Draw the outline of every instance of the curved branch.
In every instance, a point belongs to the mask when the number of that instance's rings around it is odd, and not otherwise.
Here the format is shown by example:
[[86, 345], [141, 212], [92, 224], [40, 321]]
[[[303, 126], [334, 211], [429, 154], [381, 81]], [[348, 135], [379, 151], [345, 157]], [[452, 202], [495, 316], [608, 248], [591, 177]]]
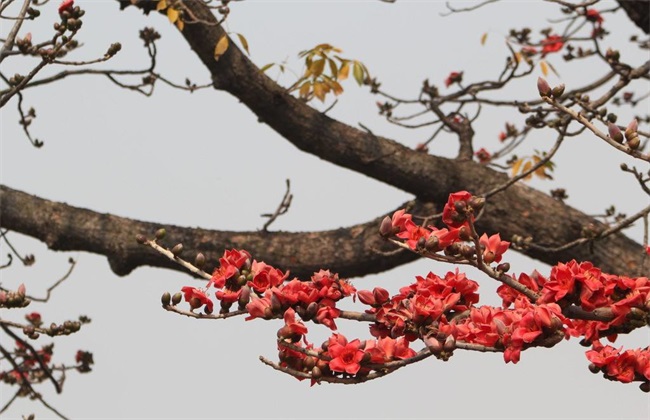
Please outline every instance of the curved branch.
[[[227, 35], [217, 22], [210, 9], [200, 0], [189, 0], [183, 3], [202, 23], [187, 25], [181, 33], [212, 75], [215, 88], [229, 92], [251, 109], [259, 118], [301, 150], [343, 167], [348, 168], [411, 193], [425, 201], [432, 201], [439, 206], [446, 201], [449, 193], [465, 189], [478, 195], [504, 183], [508, 176], [471, 161], [458, 161], [420, 153], [391, 140], [355, 128], [334, 120], [297, 99], [263, 73], [231, 41], [229, 49], [217, 60], [213, 59], [214, 47], [220, 38]], [[478, 229], [489, 234], [500, 232], [502, 237], [510, 238], [514, 235], [532, 236], [537, 243], [562, 245], [581, 237], [582, 226], [591, 223], [600, 225], [598, 221], [542, 193], [521, 185], [516, 185], [496, 196], [477, 225]], [[587, 246], [550, 254], [534, 250], [525, 251], [527, 255], [550, 264], [571, 259], [590, 260], [604, 270], [619, 273], [629, 273], [640, 268], [643, 251], [641, 246], [623, 235], [619, 234], [593, 244], [593, 251]], [[287, 267], [287, 260], [278, 265]]]
[[[394, 247], [379, 236], [378, 231], [383, 215], [366, 223], [329, 231], [296, 233], [280, 232], [238, 232], [220, 231], [165, 225], [167, 233], [164, 242], [171, 246], [183, 242], [184, 249], [183, 254], [192, 258], [199, 252], [204, 254], [207, 262], [204, 271], [211, 272], [226, 248], [245, 248], [256, 258], [275, 266], [290, 270], [292, 275], [306, 279], [321, 268], [329, 268], [346, 277], [358, 276], [387, 270], [418, 258], [414, 253], [406, 252], [387, 255]], [[184, 268], [147, 247], [136, 243], [136, 235], [152, 236], [162, 224], [140, 221], [96, 212], [40, 198], [0, 185], [0, 225], [4, 228], [36, 238], [46, 243], [52, 250], [78, 250], [91, 252], [106, 256], [113, 271], [119, 275], [126, 275], [139, 266], [148, 265], [185, 271]], [[421, 214], [431, 214], [435, 212], [431, 205], [415, 202], [411, 211]]]

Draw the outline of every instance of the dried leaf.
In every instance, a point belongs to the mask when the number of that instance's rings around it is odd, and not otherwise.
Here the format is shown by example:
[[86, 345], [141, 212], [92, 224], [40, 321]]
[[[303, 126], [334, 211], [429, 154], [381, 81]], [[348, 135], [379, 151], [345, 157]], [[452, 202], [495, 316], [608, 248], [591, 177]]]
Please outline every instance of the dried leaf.
[[320, 59], [315, 61], [314, 61], [309, 68], [309, 72], [313, 77], [317, 77], [321, 75], [324, 69], [325, 64], [325, 60], [324, 59]]
[[348, 61], [344, 61], [346, 62], [343, 62], [339, 70], [338, 75], [338, 80], [344, 80], [348, 78], [349, 74], [350, 66], [350, 62]]
[[481, 41], [480, 41], [482, 46], [485, 45], [488, 35], [487, 31], [486, 33], [484, 33], [481, 37]]
[[166, 9], [168, 7], [167, 4], [166, 0], [159, 0], [156, 6], [156, 10], [159, 11]]
[[[524, 163], [522, 170], [522, 174], [530, 170], [533, 165], [532, 161], [529, 160]], [[528, 180], [529, 180], [532, 178], [532, 174], [529, 174], [523, 179]]]
[[181, 31], [183, 31], [184, 27], [184, 22], [183, 20], [179, 18], [176, 22], [176, 24], [177, 28]]
[[219, 59], [227, 50], [229, 45], [229, 41], [227, 35], [223, 35], [216, 44], [214, 52], [214, 56], [215, 60], [219, 60]]
[[353, 74], [355, 79], [359, 85], [362, 85], [364, 80], [364, 73], [362, 65], [358, 61], [354, 61], [353, 68]]
[[169, 20], [171, 23], [175, 23], [179, 18], [180, 13], [179, 12], [177, 9], [172, 8], [168, 8], [167, 11], [167, 16]]
[[260, 67], [260, 72], [264, 72], [269, 69], [275, 65], [275, 63], [271, 63], [264, 65], [261, 69]]
[[242, 46], [248, 55], [250, 55], [249, 46], [247, 39], [241, 34], [240, 33], [236, 33]]
[[539, 64], [542, 72], [544, 76], [548, 76], [548, 71], [549, 69], [547, 64], [546, 61], [542, 60]]
[[512, 166], [512, 177], [516, 176], [519, 172], [519, 170], [523, 162], [523, 159], [519, 159], [515, 161]]
[[299, 90], [299, 96], [306, 99], [311, 89], [311, 82], [307, 81], [301, 85], [301, 86]]
[[336, 63], [333, 59], [329, 58], [328, 59], [328, 64], [330, 68], [331, 76], [331, 77], [336, 78], [337, 78], [338, 74], [338, 69]]
[[318, 98], [322, 102], [324, 102], [325, 95], [324, 86], [322, 83], [314, 83], [313, 88], [314, 96]]

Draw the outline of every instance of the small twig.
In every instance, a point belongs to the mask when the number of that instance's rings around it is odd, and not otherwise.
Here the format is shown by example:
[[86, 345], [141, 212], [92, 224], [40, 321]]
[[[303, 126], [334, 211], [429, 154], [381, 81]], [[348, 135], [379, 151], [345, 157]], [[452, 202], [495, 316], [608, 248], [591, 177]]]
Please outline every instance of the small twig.
[[42, 298], [39, 298], [31, 296], [27, 296], [30, 300], [41, 302], [46, 302], [50, 299], [52, 290], [53, 290], [66, 280], [70, 275], [74, 269], [76, 265], [76, 261], [74, 259], [70, 258], [68, 261], [70, 265], [69, 269], [64, 275], [64, 276], [57, 281], [51, 286], [47, 289], [46, 293], [46, 297]]
[[270, 214], [262, 214], [261, 217], [266, 217], [270, 219], [263, 225], [262, 230], [263, 232], [267, 232], [268, 227], [281, 215], [285, 214], [289, 210], [293, 197], [290, 191], [290, 181], [288, 178], [286, 181], [286, 191], [284, 196], [282, 200], [276, 209], [274, 213]]
[[192, 273], [207, 280], [210, 280], [212, 276], [199, 268], [175, 255], [169, 250], [162, 247], [152, 240], [146, 240], [141, 244], [148, 246], [166, 257], [182, 266]]
[[248, 314], [248, 312], [244, 310], [232, 311], [232, 312], [216, 314], [209, 314], [197, 313], [180, 309], [175, 306], [169, 305], [163, 305], [163, 309], [172, 312], [189, 317], [197, 319], [225, 319], [229, 318]]
[[20, 254], [9, 241], [7, 237], [8, 230], [4, 229], [6, 230], [0, 230], [0, 237], [2, 237], [7, 245], [8, 245], [10, 249], [19, 260], [26, 266], [32, 266], [35, 261], [33, 255], [28, 255], [23, 258]]

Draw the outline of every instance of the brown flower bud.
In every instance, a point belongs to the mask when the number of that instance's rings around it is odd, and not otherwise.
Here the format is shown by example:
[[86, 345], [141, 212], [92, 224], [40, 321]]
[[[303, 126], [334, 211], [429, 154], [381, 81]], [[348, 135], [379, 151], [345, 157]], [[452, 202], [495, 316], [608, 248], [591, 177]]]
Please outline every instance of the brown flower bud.
[[195, 260], [194, 265], [198, 268], [200, 269], [205, 265], [206, 259], [203, 253], [198, 253], [195, 258]]
[[167, 306], [170, 304], [171, 298], [171, 294], [168, 292], [164, 292], [161, 298], [161, 302], [163, 306]]
[[431, 337], [427, 337], [423, 340], [425, 344], [431, 353], [435, 355], [436, 354], [440, 353], [442, 351], [443, 347], [442, 343], [434, 337], [430, 336]]
[[182, 299], [182, 295], [179, 291], [178, 293], [176, 293], [172, 296], [171, 301], [172, 305], [174, 306], [180, 303]]
[[623, 141], [623, 134], [620, 129], [617, 125], [610, 122], [608, 125], [608, 131], [610, 138], [611, 138], [618, 143], [622, 143]]
[[553, 97], [557, 99], [561, 97], [564, 92], [565, 88], [565, 85], [563, 84], [559, 84], [561, 85], [556, 86], [552, 89], [552, 93]]
[[145, 236], [140, 234], [137, 234], [135, 238], [137, 242], [137, 243], [141, 244], [145, 244], [147, 240]]
[[539, 77], [537, 81], [537, 88], [539, 93], [541, 97], [550, 97], [552, 92], [552, 90], [549, 85], [547, 81], [543, 78]]
[[177, 257], [182, 253], [183, 249], [183, 245], [180, 243], [174, 246], [171, 251], [173, 255]]
[[630, 149], [635, 150], [639, 148], [640, 144], [640, 139], [638, 136], [638, 135], [628, 139], [627, 144]]
[[638, 126], [638, 121], [634, 118], [628, 125], [626, 128], [625, 133], [625, 137], [629, 142], [630, 138], [637, 136]]
[[163, 240], [166, 234], [166, 230], [163, 228], [159, 229], [155, 232], [155, 239], [157, 240]]
[[382, 221], [380, 227], [379, 232], [380, 230], [380, 235], [385, 238], [392, 236], [394, 234], [393, 229], [391, 218], [387, 215]]

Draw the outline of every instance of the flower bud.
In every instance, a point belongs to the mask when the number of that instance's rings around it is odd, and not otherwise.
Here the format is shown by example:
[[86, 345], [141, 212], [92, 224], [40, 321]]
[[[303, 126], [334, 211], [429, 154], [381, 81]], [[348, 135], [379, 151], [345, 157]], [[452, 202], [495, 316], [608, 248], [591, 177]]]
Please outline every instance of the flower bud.
[[508, 272], [510, 269], [510, 264], [507, 262], [503, 262], [505, 263], [502, 263], [497, 266], [497, 270], [504, 273]]
[[617, 125], [610, 122], [608, 125], [608, 131], [610, 138], [611, 138], [618, 143], [622, 143], [623, 141], [623, 134], [620, 129]]
[[171, 301], [172, 305], [174, 306], [180, 303], [182, 298], [182, 294], [179, 292], [177, 293], [176, 293], [172, 296]]
[[271, 312], [275, 314], [279, 314], [282, 310], [282, 306], [280, 301], [276, 294], [271, 294], [270, 302], [271, 306]]
[[137, 234], [135, 238], [137, 242], [137, 243], [141, 244], [145, 244], [147, 240], [145, 236], [140, 234]]
[[313, 369], [315, 367], [316, 363], [316, 362], [315, 358], [311, 356], [307, 356], [303, 361], [303, 366], [309, 370]]
[[305, 314], [306, 318], [302, 319], [306, 321], [313, 319], [316, 315], [318, 310], [318, 305], [316, 302], [312, 302], [307, 306]]
[[539, 93], [541, 97], [548, 97], [551, 95], [552, 91], [548, 83], [544, 78], [540, 77], [539, 77], [537, 81], [537, 88]]
[[472, 208], [475, 214], [479, 212], [484, 206], [486, 202], [486, 201], [485, 197], [475, 196], [470, 199], [469, 204]]
[[639, 385], [639, 389], [644, 392], [647, 393], [649, 393], [650, 391], [650, 381], [646, 381]]
[[250, 300], [250, 295], [251, 291], [250, 287], [246, 286], [242, 287], [240, 295], [238, 301], [238, 305], [241, 310], [243, 310]]
[[194, 264], [197, 268], [201, 269], [205, 264], [206, 260], [204, 254], [200, 253], [199, 252], [196, 256]]
[[628, 139], [627, 144], [628, 147], [630, 147], [630, 149], [635, 150], [639, 148], [640, 144], [640, 139], [638, 136], [638, 135]]
[[600, 372], [600, 368], [593, 363], [590, 363], [588, 367], [591, 373], [592, 373], [596, 374]]
[[557, 99], [561, 97], [564, 92], [565, 88], [565, 85], [563, 84], [559, 84], [561, 85], [556, 86], [552, 89], [552, 93], [553, 97]]
[[394, 232], [393, 233], [393, 228], [391, 218], [387, 215], [382, 221], [380, 227], [379, 232], [380, 230], [380, 235], [385, 238], [392, 236]]
[[163, 240], [166, 234], [166, 230], [163, 228], [159, 229], [155, 232], [155, 239], [157, 240]]
[[626, 128], [625, 132], [625, 136], [629, 141], [629, 138], [634, 136], [634, 135], [638, 130], [638, 121], [634, 118], [628, 125]]
[[173, 255], [177, 257], [182, 253], [183, 249], [183, 246], [180, 242], [173, 247], [171, 251]]
[[436, 252], [440, 250], [439, 245], [439, 238], [435, 235], [430, 235], [425, 242], [424, 248], [428, 251], [432, 252]]
[[443, 350], [447, 352], [451, 352], [456, 348], [455, 346], [456, 342], [455, 338], [451, 335], [450, 335], [445, 339], [445, 343], [443, 345]]
[[438, 354], [442, 351], [443, 347], [442, 343], [434, 337], [430, 336], [431, 337], [428, 337], [423, 340], [425, 344], [429, 350], [433, 355]]
[[311, 371], [311, 376], [312, 378], [317, 380], [321, 378], [322, 377], [322, 373], [321, 369], [317, 366], [314, 366]]
[[171, 294], [168, 292], [164, 292], [161, 298], [161, 302], [163, 306], [167, 306], [170, 304], [171, 298]]
[[200, 299], [195, 297], [192, 297], [189, 302], [191, 309], [196, 309], [202, 306], [202, 303]]

